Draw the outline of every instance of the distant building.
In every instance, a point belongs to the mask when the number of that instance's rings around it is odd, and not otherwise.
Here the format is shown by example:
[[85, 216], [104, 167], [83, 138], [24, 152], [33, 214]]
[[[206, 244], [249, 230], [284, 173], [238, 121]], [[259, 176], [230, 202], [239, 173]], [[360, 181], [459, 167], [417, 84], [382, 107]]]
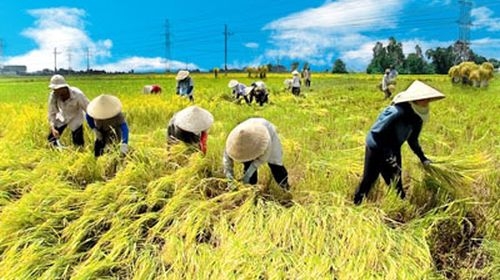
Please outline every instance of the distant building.
[[23, 75], [27, 73], [27, 66], [23, 65], [5, 65], [1, 68], [0, 69], [0, 73], [6, 75]]

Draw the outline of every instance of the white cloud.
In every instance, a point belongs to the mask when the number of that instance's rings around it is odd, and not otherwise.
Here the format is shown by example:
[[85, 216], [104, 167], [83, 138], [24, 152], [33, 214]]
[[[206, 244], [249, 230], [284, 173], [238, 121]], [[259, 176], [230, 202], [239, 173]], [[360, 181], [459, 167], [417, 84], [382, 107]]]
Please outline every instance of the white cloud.
[[472, 23], [472, 28], [475, 29], [481, 29], [483, 28], [489, 31], [500, 31], [500, 18], [498, 17], [493, 17], [493, 13], [494, 14], [492, 10], [486, 7], [480, 7], [471, 10], [471, 15], [474, 19]]
[[430, 5], [437, 6], [441, 5], [445, 6], [450, 5], [452, 1], [450, 0], [432, 0], [430, 4]]
[[500, 59], [500, 39], [498, 38], [491, 38], [488, 37], [479, 39], [475, 40], [472, 40], [470, 43], [471, 47], [476, 54], [479, 54], [487, 58], [493, 58]]
[[[29, 71], [34, 71], [54, 68], [54, 57], [56, 57], [57, 68], [63, 68], [82, 69], [86, 68], [87, 60], [87, 52], [93, 60], [99, 58], [108, 57], [111, 55], [110, 51], [113, 45], [111, 39], [99, 40], [95, 41], [90, 38], [85, 31], [83, 19], [86, 15], [85, 11], [80, 9], [60, 7], [61, 8], [53, 8], [30, 10], [27, 12], [36, 18], [35, 26], [26, 29], [21, 33], [35, 42], [37, 48], [22, 55], [11, 57], [7, 57], [6, 64], [17, 64], [26, 65]], [[58, 55], [53, 55], [55, 51]]]
[[168, 61], [168, 65], [166, 60], [162, 58], [158, 57], [153, 58], [143, 57], [131, 57], [119, 61], [114, 63], [103, 64], [96, 66], [96, 69], [105, 69], [110, 72], [116, 72], [120, 71], [125, 72], [129, 72], [131, 69], [135, 72], [160, 71], [165, 71], [167, 68], [171, 70], [186, 69], [200, 69], [197, 65], [192, 63], [188, 64], [178, 61]]
[[384, 1], [382, 6], [378, 0], [342, 0], [334, 2], [328, 1], [321, 6], [302, 11], [274, 21], [264, 26], [264, 30], [270, 30], [272, 34], [270, 39], [274, 47], [266, 51], [265, 56], [269, 58], [287, 58], [293, 60], [304, 60], [316, 65], [330, 66], [334, 57], [342, 57], [359, 63], [359, 61], [365, 60], [365, 66], [369, 61], [372, 55], [371, 49], [374, 44], [374, 40], [362, 35], [363, 32], [395, 28], [398, 15], [404, 7], [404, 1], [396, 0]]
[[254, 42], [248, 42], [250, 43], [245, 43], [244, 46], [248, 48], [255, 49], [259, 48], [259, 44]]
[[318, 8], [312, 8], [274, 21], [266, 25], [263, 29], [276, 30], [293, 30], [316, 29], [327, 29], [337, 33], [350, 33], [369, 29], [369, 30], [390, 28], [394, 27], [394, 22], [388, 19], [393, 15], [398, 13], [403, 7], [404, 1], [394, 0], [385, 0], [382, 6], [378, 0], [341, 0], [334, 2], [328, 2]]
[[[136, 57], [125, 58], [115, 63], [102, 63], [112, 58], [111, 50], [113, 46], [112, 39], [95, 40], [89, 37], [85, 28], [84, 19], [86, 15], [85, 10], [75, 8], [59, 7], [52, 8], [29, 10], [29, 14], [36, 18], [34, 26], [24, 30], [22, 34], [35, 42], [36, 48], [20, 56], [6, 57], [5, 64], [26, 65], [29, 72], [54, 68], [54, 57], [56, 57], [57, 69], [61, 68], [77, 70], [85, 70], [87, 66], [87, 58], [89, 58], [90, 68], [99, 70], [128, 72], [132, 69], [137, 72], [152, 71], [162, 71], [166, 69], [167, 65], [165, 60], [160, 58]], [[168, 66], [171, 69], [179, 69], [188, 67], [188, 69], [197, 69], [197, 65], [171, 61]], [[53, 55], [56, 50], [57, 56]]]

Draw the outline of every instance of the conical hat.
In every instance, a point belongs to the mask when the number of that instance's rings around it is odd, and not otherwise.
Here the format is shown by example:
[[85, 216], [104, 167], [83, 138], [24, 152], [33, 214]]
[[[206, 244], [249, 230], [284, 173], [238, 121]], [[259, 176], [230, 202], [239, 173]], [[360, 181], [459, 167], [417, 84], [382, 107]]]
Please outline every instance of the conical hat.
[[208, 129], [212, 124], [214, 120], [213, 115], [208, 111], [204, 109], [197, 106], [190, 106], [182, 110], [177, 113], [174, 120], [174, 125], [175, 125], [183, 130], [194, 133], [199, 133]]
[[260, 122], [250, 120], [242, 123], [235, 127], [230, 133], [226, 141], [226, 153], [233, 159], [240, 162], [247, 162], [255, 159], [264, 153], [270, 142], [270, 135], [266, 127]]
[[111, 95], [103, 94], [93, 99], [88, 105], [87, 108], [87, 112], [92, 118], [102, 120], [111, 118], [119, 114], [122, 109], [122, 105], [120, 101], [117, 97]]
[[228, 87], [231, 88], [236, 87], [234, 86], [238, 85], [238, 81], [233, 79], [234, 80], [230, 80], [228, 84]]
[[299, 75], [300, 73], [296, 70], [295, 70], [290, 73], [293, 75]]
[[417, 80], [415, 80], [406, 90], [398, 94], [394, 97], [393, 102], [395, 104], [406, 102], [426, 99], [430, 99], [432, 101], [441, 99], [446, 97], [445, 95], [437, 90], [422, 82]]
[[190, 73], [188, 72], [190, 71], [184, 70], [180, 70], [177, 74], [175, 78], [178, 81], [183, 80], [188, 77]]

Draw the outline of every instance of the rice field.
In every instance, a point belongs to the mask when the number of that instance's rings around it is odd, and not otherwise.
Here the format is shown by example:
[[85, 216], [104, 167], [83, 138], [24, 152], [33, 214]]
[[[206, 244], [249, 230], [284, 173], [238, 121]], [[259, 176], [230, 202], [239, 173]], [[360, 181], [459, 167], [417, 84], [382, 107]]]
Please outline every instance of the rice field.
[[[61, 140], [66, 148], [60, 151], [48, 147], [47, 101], [49, 77], [0, 77], [0, 251], [0, 279], [500, 279], [500, 77], [495, 77], [486, 89], [452, 85], [447, 76], [399, 76], [396, 88], [401, 91], [417, 78], [441, 90], [448, 98], [431, 104], [431, 119], [423, 128], [420, 139], [424, 152], [435, 163], [425, 169], [407, 145], [403, 146], [403, 179], [408, 199], [402, 200], [381, 179], [361, 206], [354, 206], [351, 199], [363, 172], [364, 138], [372, 123], [388, 102], [377, 88], [379, 75], [353, 74], [339, 75], [312, 73], [312, 88], [302, 88], [302, 96], [295, 97], [284, 89], [283, 80], [290, 75], [269, 73], [265, 81], [270, 91], [270, 103], [263, 106], [233, 103], [227, 83], [232, 78], [248, 84], [257, 79], [242, 74], [214, 75], [194, 73], [195, 103], [211, 112], [215, 120], [208, 137], [208, 151], [205, 156], [184, 144], [168, 145], [165, 138], [167, 122], [175, 112], [189, 105], [189, 101], [176, 95], [174, 74], [139, 75], [66, 76], [68, 83], [81, 89], [90, 99], [106, 92], [120, 97], [130, 130], [130, 154], [121, 158], [118, 149], [97, 159], [93, 155], [93, 134], [85, 126], [85, 149], [78, 150], [72, 146], [69, 131], [65, 131]], [[254, 116], [264, 117], [276, 125], [284, 148], [284, 164], [288, 168], [291, 193], [284, 192], [276, 185], [266, 165], [260, 168], [258, 185], [228, 185], [222, 171], [222, 155], [227, 135], [239, 122]], [[162, 95], [143, 95], [142, 86], [157, 83], [163, 87]], [[236, 177], [242, 177], [241, 165], [235, 165]]]

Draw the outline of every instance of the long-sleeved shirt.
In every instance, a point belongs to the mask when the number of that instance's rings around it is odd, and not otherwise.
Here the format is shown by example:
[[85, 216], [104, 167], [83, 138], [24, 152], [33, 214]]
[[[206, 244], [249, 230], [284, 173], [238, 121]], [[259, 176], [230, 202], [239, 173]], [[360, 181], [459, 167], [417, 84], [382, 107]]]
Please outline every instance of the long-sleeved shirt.
[[236, 97], [242, 96], [246, 96], [247, 95], [245, 90], [247, 86], [245, 84], [239, 83], [234, 87], [233, 88], [233, 94], [237, 96]]
[[102, 141], [106, 143], [110, 143], [114, 141], [119, 141], [122, 143], [128, 144], [129, 134], [129, 129], [124, 117], [122, 113], [120, 113], [114, 117], [104, 120], [100, 120], [94, 119], [87, 114], [87, 121], [90, 127], [97, 130], [96, 136], [97, 140]]
[[192, 95], [192, 92], [194, 88], [194, 83], [192, 78], [190, 77], [188, 77], [184, 79], [177, 82], [176, 93], [180, 95]]
[[50, 127], [60, 127], [66, 124], [72, 130], [76, 129], [83, 124], [84, 116], [89, 101], [86, 97], [81, 90], [75, 87], [68, 87], [69, 89], [70, 95], [68, 99], [64, 101], [59, 98], [52, 92], [50, 93], [48, 101], [48, 119]]
[[300, 87], [301, 85], [301, 81], [299, 76], [294, 76], [292, 80], [292, 87]]
[[382, 90], [384, 91], [388, 88], [390, 81], [389, 74], [387, 73], [386, 72], [383, 76], [381, 83]]
[[397, 153], [406, 140], [413, 152], [418, 156], [421, 161], [424, 161], [426, 158], [420, 146], [418, 138], [422, 128], [423, 122], [421, 118], [415, 113], [408, 102], [393, 105], [388, 107], [381, 113], [376, 121], [371, 128], [366, 139], [366, 145], [372, 149], [377, 149], [387, 154]]
[[[250, 118], [244, 122], [253, 122], [257, 121], [264, 125], [267, 129], [270, 136], [270, 141], [263, 154], [259, 155], [251, 162], [250, 166], [245, 173], [243, 177], [243, 182], [247, 184], [254, 173], [261, 165], [265, 163], [269, 163], [277, 165], [283, 165], [282, 157], [283, 158], [282, 146], [277, 133], [276, 129], [273, 124], [266, 120], [262, 118]], [[234, 177], [234, 163], [233, 159], [229, 155], [225, 150], [223, 157], [224, 172], [227, 178], [233, 181]]]

